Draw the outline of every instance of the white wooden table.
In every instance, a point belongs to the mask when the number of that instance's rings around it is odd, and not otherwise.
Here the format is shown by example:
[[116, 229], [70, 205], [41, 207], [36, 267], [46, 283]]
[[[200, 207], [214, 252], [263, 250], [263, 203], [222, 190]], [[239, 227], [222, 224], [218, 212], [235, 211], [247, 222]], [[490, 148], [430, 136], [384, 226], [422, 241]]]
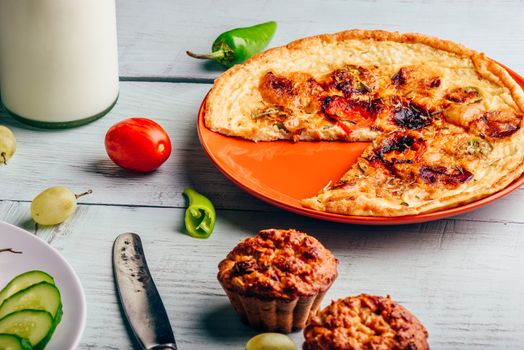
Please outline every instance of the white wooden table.
[[[522, 349], [524, 337], [524, 215], [524, 189], [520, 189], [502, 200], [466, 215], [424, 224], [394, 227], [365, 227], [330, 223], [306, 218], [273, 208], [238, 189], [213, 166], [200, 147], [195, 126], [198, 108], [212, 81], [223, 70], [217, 65], [193, 60], [185, 56], [185, 49], [206, 52], [217, 34], [230, 28], [275, 19], [280, 26], [271, 45], [279, 45], [303, 36], [352, 28], [374, 28], [403, 31], [417, 31], [455, 40], [485, 53], [524, 74], [524, 4], [520, 1], [372, 1], [222, 1], [120, 0], [118, 4], [119, 46], [121, 81], [120, 98], [115, 108], [106, 117], [89, 125], [72, 130], [44, 131], [28, 128], [15, 122], [0, 109], [0, 123], [9, 126], [18, 137], [18, 151], [9, 166], [0, 168], [0, 219], [34, 232], [29, 212], [30, 199], [46, 187], [63, 184], [78, 192], [91, 188], [95, 193], [83, 198], [75, 216], [60, 226], [38, 230], [38, 236], [58, 249], [76, 269], [86, 291], [88, 306], [87, 327], [79, 349], [131, 349], [132, 345], [119, 311], [113, 283], [110, 257], [112, 242], [119, 232], [133, 231], [141, 234], [151, 269], [174, 327], [180, 349], [240, 349], [255, 332], [238, 320], [216, 280], [217, 264], [239, 240], [266, 227], [296, 228], [317, 236], [340, 260], [340, 275], [326, 299], [361, 293], [390, 294], [419, 317], [429, 330], [431, 349]], [[131, 116], [147, 116], [164, 125], [174, 142], [172, 156], [156, 173], [137, 175], [118, 168], [107, 157], [103, 144], [104, 133], [115, 122]], [[196, 240], [183, 233], [183, 214], [186, 203], [180, 191], [186, 186], [191, 186], [208, 195], [218, 208], [218, 222], [209, 240]], [[301, 345], [302, 333], [296, 333], [291, 336]]]

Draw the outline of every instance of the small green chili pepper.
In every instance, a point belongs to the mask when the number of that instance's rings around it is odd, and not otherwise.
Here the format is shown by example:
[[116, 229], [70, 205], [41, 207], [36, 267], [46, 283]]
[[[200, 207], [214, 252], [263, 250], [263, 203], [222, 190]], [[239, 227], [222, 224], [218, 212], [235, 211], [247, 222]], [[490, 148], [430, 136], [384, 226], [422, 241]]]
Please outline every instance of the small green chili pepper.
[[185, 213], [185, 227], [189, 235], [196, 238], [208, 238], [212, 232], [216, 221], [216, 213], [213, 205], [209, 199], [191, 188], [185, 188], [183, 192], [188, 199], [189, 205]]
[[189, 56], [201, 59], [212, 59], [225, 66], [230, 67], [236, 64], [241, 63], [255, 54], [263, 50], [268, 45], [276, 30], [277, 25], [275, 21], [271, 21], [252, 26], [232, 29], [223, 33], [217, 37], [212, 46], [212, 53], [208, 54], [195, 54], [190, 51], [185, 51]]

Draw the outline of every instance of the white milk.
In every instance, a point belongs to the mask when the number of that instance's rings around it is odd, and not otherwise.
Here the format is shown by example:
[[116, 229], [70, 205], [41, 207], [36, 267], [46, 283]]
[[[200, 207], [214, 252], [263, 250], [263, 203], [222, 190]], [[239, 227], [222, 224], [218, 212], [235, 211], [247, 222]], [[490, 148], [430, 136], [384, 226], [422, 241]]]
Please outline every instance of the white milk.
[[118, 97], [118, 63], [115, 6], [115, 0], [0, 0], [0, 90], [3, 103], [10, 112], [31, 122], [55, 125], [74, 125], [77, 121], [96, 116], [109, 109]]

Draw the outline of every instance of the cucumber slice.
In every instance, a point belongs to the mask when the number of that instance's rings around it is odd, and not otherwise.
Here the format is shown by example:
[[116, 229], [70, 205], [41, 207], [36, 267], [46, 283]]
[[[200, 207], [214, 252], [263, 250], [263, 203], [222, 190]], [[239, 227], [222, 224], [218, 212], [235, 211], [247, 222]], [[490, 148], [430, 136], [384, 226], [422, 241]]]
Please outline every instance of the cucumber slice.
[[54, 279], [48, 274], [42, 271], [34, 270], [19, 275], [13, 278], [0, 292], [0, 306], [8, 298], [14, 294], [35, 284], [41, 282], [47, 282], [54, 285]]
[[0, 350], [33, 350], [33, 348], [29, 342], [29, 341], [16, 335], [10, 334], [0, 334]]
[[60, 293], [57, 287], [46, 282], [40, 282], [40, 283], [33, 285], [14, 294], [3, 302], [0, 306], [0, 319], [14, 312], [25, 309], [42, 310], [49, 312], [54, 319], [61, 304], [61, 298]]
[[29, 341], [16, 335], [3, 333], [0, 336], [0, 350], [34, 350]]
[[60, 307], [55, 318], [52, 326], [45, 338], [38, 343], [34, 348], [36, 350], [43, 350], [47, 344], [50, 340], [56, 328], [60, 322], [62, 318], [63, 313], [62, 309], [62, 305], [60, 305]]
[[47, 311], [37, 310], [21, 310], [13, 313], [1, 319], [0, 320], [0, 333], [4, 333], [13, 334], [26, 339], [34, 346], [41, 342], [51, 330], [53, 326], [53, 317]]

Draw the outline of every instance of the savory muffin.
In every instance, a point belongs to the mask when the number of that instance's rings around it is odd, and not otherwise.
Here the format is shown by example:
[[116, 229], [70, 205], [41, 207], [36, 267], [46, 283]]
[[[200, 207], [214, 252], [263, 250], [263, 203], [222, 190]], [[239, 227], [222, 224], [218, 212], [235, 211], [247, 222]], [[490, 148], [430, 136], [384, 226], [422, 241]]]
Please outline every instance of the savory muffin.
[[218, 279], [238, 314], [253, 327], [270, 331], [290, 332], [304, 327], [309, 315], [317, 311], [323, 297], [337, 276], [338, 260], [316, 239], [296, 230], [267, 229], [262, 231], [256, 236], [245, 239], [238, 244], [219, 265]]
[[425, 328], [416, 317], [403, 307], [387, 297], [373, 296], [365, 294], [334, 301], [328, 306], [310, 319], [304, 331], [305, 341], [302, 350], [425, 350], [430, 349], [427, 340], [428, 334]]

